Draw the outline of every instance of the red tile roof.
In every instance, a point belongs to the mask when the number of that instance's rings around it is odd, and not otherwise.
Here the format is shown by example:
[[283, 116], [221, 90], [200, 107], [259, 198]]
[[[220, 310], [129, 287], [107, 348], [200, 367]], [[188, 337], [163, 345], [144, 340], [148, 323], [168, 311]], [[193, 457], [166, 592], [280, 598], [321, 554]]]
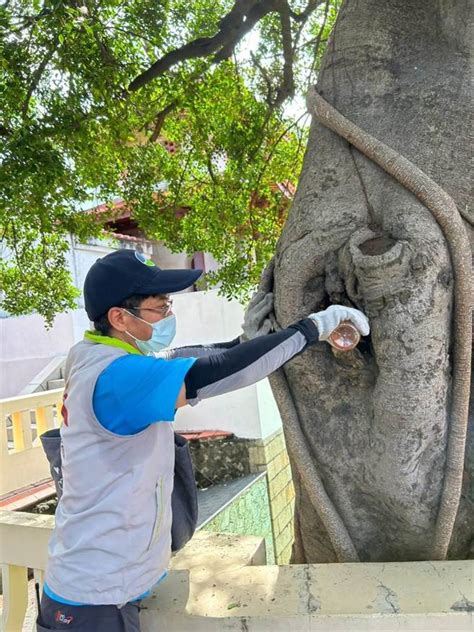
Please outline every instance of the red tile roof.
[[51, 497], [56, 493], [55, 484], [51, 479], [48, 479], [4, 495], [0, 499], [0, 509], [11, 510], [20, 510], [34, 504]]
[[211, 439], [224, 438], [233, 436], [233, 433], [224, 431], [198, 431], [196, 432], [182, 432], [178, 433], [184, 436], [188, 440], [206, 440]]

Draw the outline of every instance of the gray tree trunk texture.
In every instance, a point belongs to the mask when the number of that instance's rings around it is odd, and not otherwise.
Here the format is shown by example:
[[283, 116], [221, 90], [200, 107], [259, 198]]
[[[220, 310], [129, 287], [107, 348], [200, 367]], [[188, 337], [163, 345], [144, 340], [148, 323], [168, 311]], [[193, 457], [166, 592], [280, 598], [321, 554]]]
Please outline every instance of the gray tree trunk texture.
[[[452, 399], [453, 351], [453, 267], [447, 240], [429, 209], [401, 184], [334, 132], [314, 120], [299, 186], [276, 252], [274, 271], [275, 317], [281, 327], [335, 302], [361, 308], [370, 318], [371, 334], [354, 353], [337, 353], [321, 342], [288, 364], [272, 386], [279, 391], [278, 379], [286, 380], [292, 402], [278, 398], [287, 435], [296, 415], [306, 447], [307, 464], [289, 447], [296, 491], [296, 525], [294, 562], [336, 562], [336, 551], [304, 480], [307, 468], [317, 470], [322, 488], [354, 546], [358, 558], [364, 561], [418, 560], [430, 558], [445, 474]], [[352, 122], [411, 161], [452, 197], [465, 219], [471, 217], [472, 174], [470, 165], [472, 118], [473, 3], [468, 0], [347, 0], [341, 10], [322, 65], [317, 90], [323, 97]], [[448, 556], [461, 559], [472, 553], [474, 530], [473, 472], [474, 473], [472, 414], [467, 437], [463, 490]], [[464, 222], [472, 241], [472, 225]]]

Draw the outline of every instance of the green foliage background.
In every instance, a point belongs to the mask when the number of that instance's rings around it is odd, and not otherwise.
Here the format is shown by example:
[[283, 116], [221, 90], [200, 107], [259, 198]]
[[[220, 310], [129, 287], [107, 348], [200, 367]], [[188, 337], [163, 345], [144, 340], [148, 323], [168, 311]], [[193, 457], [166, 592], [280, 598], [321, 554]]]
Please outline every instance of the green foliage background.
[[[288, 209], [288, 199], [275, 184], [298, 181], [306, 139], [308, 116], [293, 116], [288, 104], [274, 103], [284, 72], [282, 33], [278, 15], [269, 13], [224, 61], [216, 64], [211, 56], [184, 60], [138, 90], [126, 90], [134, 78], [159, 58], [197, 38], [214, 35], [233, 4], [226, 0], [155, 0], [61, 2], [57, 1], [13, 0], [0, 7], [1, 50], [0, 65], [0, 234], [3, 254], [0, 269], [2, 308], [15, 315], [37, 310], [50, 323], [55, 314], [74, 306], [78, 292], [72, 285], [66, 262], [71, 235], [81, 242], [104, 234], [103, 223], [109, 216], [83, 212], [99, 201], [109, 201], [113, 217], [113, 199], [123, 198], [132, 209], [134, 217], [149, 238], [163, 240], [173, 252], [210, 252], [222, 266], [207, 282], [220, 284], [222, 294], [244, 298], [254, 286], [272, 254]], [[321, 2], [305, 22], [293, 22], [293, 68], [296, 91], [302, 92], [315, 78], [324, 46], [334, 22], [340, 1]], [[295, 14], [305, 10], [305, 4], [299, 0], [289, 3]], [[176, 153], [166, 150], [165, 141], [175, 143]], [[187, 208], [185, 215], [175, 210]]]

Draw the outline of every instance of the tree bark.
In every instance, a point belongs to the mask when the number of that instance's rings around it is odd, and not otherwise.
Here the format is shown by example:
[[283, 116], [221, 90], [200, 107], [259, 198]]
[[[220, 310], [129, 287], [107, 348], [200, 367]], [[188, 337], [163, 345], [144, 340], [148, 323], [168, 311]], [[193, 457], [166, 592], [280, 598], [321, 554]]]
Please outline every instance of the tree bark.
[[[453, 361], [453, 271], [447, 242], [431, 212], [404, 187], [338, 135], [314, 121], [298, 191], [276, 252], [274, 276], [275, 314], [281, 327], [332, 303], [345, 302], [366, 311], [371, 321], [371, 335], [354, 353], [336, 354], [322, 342], [285, 366], [284, 373], [309, 454], [328, 495], [353, 542], [361, 561], [429, 559], [443, 485], [450, 420]], [[473, 55], [473, 3], [436, 0], [348, 0], [342, 7], [321, 70], [317, 91], [343, 115], [416, 165], [452, 197], [465, 218], [469, 215], [470, 172], [468, 131], [472, 99], [469, 87], [469, 66]], [[298, 561], [329, 562], [337, 560], [335, 548], [302, 480], [297, 484]], [[474, 507], [470, 484], [474, 468], [472, 418], [466, 452], [464, 488], [449, 555], [466, 558], [473, 539]], [[300, 466], [288, 442], [294, 472]], [[290, 422], [282, 408], [286, 434], [291, 433]]]

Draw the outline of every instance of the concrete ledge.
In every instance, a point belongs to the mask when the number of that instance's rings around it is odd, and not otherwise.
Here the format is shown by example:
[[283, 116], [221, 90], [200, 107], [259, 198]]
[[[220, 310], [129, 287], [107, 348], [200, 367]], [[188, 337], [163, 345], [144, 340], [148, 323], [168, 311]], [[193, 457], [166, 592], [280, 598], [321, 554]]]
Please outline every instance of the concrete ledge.
[[312, 630], [328, 632], [343, 630], [353, 632], [360, 630], [380, 631], [411, 630], [472, 632], [474, 601], [472, 582], [474, 567], [473, 561], [369, 564], [342, 564], [254, 567], [233, 568], [228, 570], [205, 564], [206, 574], [192, 576], [182, 570], [173, 573], [144, 604], [146, 608], [142, 614], [143, 632], [157, 632], [164, 627], [167, 631], [220, 632], [229, 630], [264, 631]]
[[54, 526], [54, 516], [50, 516], [5, 510], [0, 510], [0, 563], [9, 564], [44, 570], [46, 565], [48, 550], [48, 542]]
[[193, 580], [202, 580], [213, 576], [217, 573], [236, 571], [246, 566], [266, 565], [265, 541], [257, 536], [247, 536], [199, 531], [194, 534], [191, 541], [180, 551], [173, 556], [170, 565], [171, 576], [174, 571], [187, 570]]
[[297, 617], [280, 617], [279, 619], [266, 617], [255, 617], [201, 618], [190, 616], [185, 619], [181, 616], [177, 616], [161, 613], [161, 622], [157, 617], [157, 613], [142, 611], [141, 616], [142, 632], [154, 632], [166, 630], [168, 632], [472, 632], [473, 628], [472, 618], [467, 615], [418, 615], [344, 616], [339, 617], [301, 615]]
[[[261, 538], [199, 532], [187, 546], [173, 558], [169, 578], [156, 589], [151, 598], [144, 601], [141, 615], [143, 632], [222, 632], [238, 630], [249, 632], [360, 632], [424, 631], [429, 632], [473, 632], [474, 597], [472, 583], [474, 572], [474, 561], [274, 566], [258, 566], [266, 561], [264, 547]], [[47, 543], [54, 521], [53, 517], [0, 510], [0, 559], [6, 571], [26, 567], [42, 570], [46, 561]], [[27, 585], [26, 580], [6, 595], [12, 608], [26, 599]]]

